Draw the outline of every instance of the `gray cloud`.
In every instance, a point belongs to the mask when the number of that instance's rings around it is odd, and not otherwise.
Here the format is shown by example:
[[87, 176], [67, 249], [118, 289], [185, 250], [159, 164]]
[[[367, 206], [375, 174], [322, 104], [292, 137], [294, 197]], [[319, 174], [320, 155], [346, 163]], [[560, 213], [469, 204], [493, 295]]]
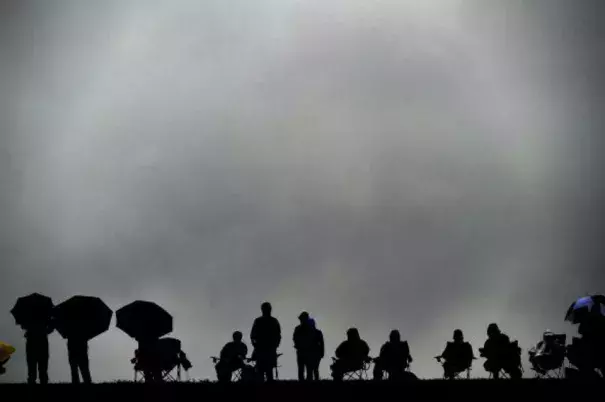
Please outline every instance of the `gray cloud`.
[[[586, 226], [601, 196], [598, 178], [577, 180], [600, 163], [582, 157], [595, 152], [596, 134], [602, 126], [598, 112], [601, 32], [596, 27], [597, 2], [533, 1], [380, 1], [212, 1], [132, 2], [5, 2], [0, 41], [8, 56], [0, 61], [2, 95], [0, 118], [0, 218], [0, 263], [4, 272], [0, 300], [7, 313], [0, 320], [0, 338], [22, 348], [23, 341], [8, 312], [16, 297], [32, 291], [43, 291], [59, 301], [76, 293], [99, 295], [115, 308], [137, 298], [153, 299], [175, 314], [176, 330], [194, 364], [194, 378], [214, 376], [208, 356], [215, 354], [234, 329], [248, 330], [262, 300], [271, 300], [285, 330], [283, 374], [294, 375], [290, 336], [298, 312], [305, 308], [317, 317], [332, 351], [348, 326], [357, 325], [375, 352], [394, 326], [411, 342], [415, 371], [422, 376], [439, 376], [439, 367], [430, 359], [459, 326], [478, 347], [488, 322], [497, 321], [526, 347], [546, 328], [570, 330], [561, 317], [573, 298], [602, 284], [597, 244], [591, 240], [599, 225]], [[115, 329], [92, 342], [91, 357], [94, 379], [129, 378], [133, 342]], [[52, 335], [51, 379], [66, 380], [69, 373], [62, 339]], [[3, 382], [25, 379], [23, 352], [16, 355]]]

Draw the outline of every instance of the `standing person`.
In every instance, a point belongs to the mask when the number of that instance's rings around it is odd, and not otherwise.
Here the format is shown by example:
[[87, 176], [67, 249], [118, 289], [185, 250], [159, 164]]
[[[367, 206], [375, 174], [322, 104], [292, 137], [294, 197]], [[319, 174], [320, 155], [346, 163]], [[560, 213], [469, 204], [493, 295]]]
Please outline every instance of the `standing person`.
[[262, 316], [255, 319], [250, 336], [254, 350], [251, 358], [256, 361], [256, 370], [262, 380], [272, 381], [274, 377], [273, 371], [277, 364], [277, 349], [281, 342], [281, 328], [278, 320], [271, 315], [272, 311], [271, 303], [265, 302], [261, 305]]
[[323, 358], [325, 354], [325, 350], [324, 339], [322, 331], [316, 328], [316, 323], [314, 319], [310, 317], [309, 322], [310, 326], [313, 328], [314, 332], [312, 347], [310, 354], [309, 365], [310, 363], [312, 374], [312, 379], [316, 381], [320, 380], [319, 375], [319, 369], [320, 363]]
[[48, 335], [54, 331], [49, 320], [34, 322], [27, 327], [25, 332], [26, 344], [26, 356], [28, 371], [28, 384], [35, 384], [38, 378], [41, 384], [48, 384], [48, 370], [49, 352]]
[[88, 342], [85, 338], [71, 337], [67, 341], [68, 356], [71, 372], [72, 384], [80, 384], [80, 374], [81, 374], [83, 384], [92, 384], [89, 366], [88, 347]]
[[311, 361], [312, 356], [311, 356], [315, 334], [315, 329], [311, 326], [309, 314], [305, 311], [299, 315], [300, 324], [294, 330], [293, 338], [294, 346], [296, 350], [298, 371], [298, 377], [299, 381], [305, 381], [305, 371], [306, 373], [306, 379], [311, 380], [313, 376]]

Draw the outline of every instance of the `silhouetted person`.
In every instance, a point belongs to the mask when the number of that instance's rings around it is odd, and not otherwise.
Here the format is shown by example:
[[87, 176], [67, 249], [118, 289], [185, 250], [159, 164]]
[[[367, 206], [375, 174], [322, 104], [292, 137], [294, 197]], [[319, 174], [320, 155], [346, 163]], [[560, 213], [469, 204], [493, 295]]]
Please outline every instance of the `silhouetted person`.
[[481, 356], [487, 359], [484, 364], [485, 370], [491, 373], [495, 379], [499, 378], [500, 371], [504, 370], [512, 379], [521, 378], [522, 375], [520, 367], [521, 363], [520, 358], [520, 349], [517, 342], [511, 342], [509, 337], [501, 332], [496, 323], [493, 323], [488, 326], [487, 333], [488, 338], [485, 343], [483, 348], [480, 349]]
[[567, 357], [571, 364], [576, 367], [580, 375], [586, 378], [596, 377], [595, 369], [599, 369], [601, 373], [605, 373], [605, 318], [597, 314], [591, 314], [582, 321], [579, 326], [578, 332], [582, 337], [574, 337], [571, 344], [567, 349]]
[[369, 354], [370, 350], [368, 345], [365, 341], [361, 339], [358, 330], [355, 328], [350, 328], [347, 332], [347, 339], [338, 346], [335, 352], [336, 359], [331, 367], [333, 379], [338, 381], [342, 380], [344, 374], [350, 372], [359, 370], [363, 368], [365, 363], [369, 361]]
[[248, 350], [247, 346], [242, 340], [243, 336], [241, 332], [237, 331], [233, 333], [233, 340], [224, 345], [220, 353], [220, 359], [215, 368], [219, 382], [230, 382], [233, 372], [239, 369], [243, 369], [246, 367], [245, 360]]
[[35, 384], [39, 377], [40, 384], [48, 384], [48, 369], [49, 351], [48, 336], [53, 330], [52, 325], [48, 322], [41, 322], [33, 323], [26, 328], [25, 336], [26, 340], [26, 355], [28, 370], [28, 384]]
[[138, 347], [135, 351], [135, 356], [131, 361], [135, 366], [135, 370], [143, 372], [145, 382], [162, 382], [161, 366], [156, 348], [156, 345], [158, 341], [156, 338], [138, 338]]
[[80, 374], [81, 374], [83, 384], [90, 384], [92, 381], [89, 367], [88, 346], [88, 341], [85, 339], [73, 337], [74, 338], [68, 338], [67, 342], [68, 356], [71, 372], [72, 384], [80, 384]]
[[316, 381], [320, 379], [319, 374], [319, 369], [320, 363], [323, 358], [325, 354], [325, 350], [324, 339], [322, 331], [316, 328], [316, 323], [314, 319], [310, 318], [309, 323], [314, 330], [314, 334], [312, 347], [309, 354], [309, 364], [311, 367], [312, 379]]
[[547, 330], [543, 334], [542, 340], [533, 348], [529, 350], [529, 360], [533, 368], [537, 373], [544, 374], [548, 371], [560, 367], [563, 363], [565, 356], [565, 346], [564, 335], [556, 335], [552, 332]]
[[464, 341], [463, 333], [460, 329], [456, 329], [453, 334], [453, 342], [447, 342], [445, 349], [440, 356], [436, 356], [438, 361], [445, 360], [443, 364], [444, 373], [444, 377], [448, 379], [455, 378], [460, 373], [470, 369], [474, 357], [475, 359], [472, 347], [469, 343]]
[[299, 381], [305, 380], [305, 371], [306, 373], [306, 379], [309, 380], [313, 379], [313, 358], [314, 348], [316, 348], [317, 337], [316, 330], [311, 324], [309, 315], [306, 311], [299, 315], [300, 324], [294, 330], [293, 338], [294, 346], [296, 350], [298, 371], [298, 377]]
[[262, 316], [255, 319], [251, 332], [250, 338], [254, 349], [252, 356], [252, 360], [256, 361], [256, 369], [259, 377], [268, 381], [272, 381], [274, 376], [273, 371], [277, 364], [277, 349], [281, 342], [281, 328], [277, 319], [271, 315], [272, 307], [270, 303], [264, 302], [261, 306]]
[[389, 380], [402, 380], [405, 371], [412, 359], [407, 341], [401, 341], [401, 337], [398, 330], [392, 330], [389, 336], [389, 340], [381, 347], [379, 355], [374, 362], [374, 367], [373, 378], [376, 380], [382, 380], [384, 370], [389, 374]]

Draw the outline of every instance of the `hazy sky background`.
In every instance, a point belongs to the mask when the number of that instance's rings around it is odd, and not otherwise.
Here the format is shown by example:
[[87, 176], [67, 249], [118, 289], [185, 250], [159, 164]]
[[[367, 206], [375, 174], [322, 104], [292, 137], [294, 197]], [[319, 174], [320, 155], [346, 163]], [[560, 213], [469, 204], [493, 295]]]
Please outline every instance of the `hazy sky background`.
[[[321, 370], [327, 377], [329, 358], [348, 327], [356, 325], [375, 355], [393, 327], [411, 344], [414, 372], [423, 378], [442, 375], [433, 358], [458, 327], [477, 348], [484, 341], [486, 324], [495, 321], [524, 347], [524, 355], [545, 329], [574, 331], [562, 318], [569, 303], [586, 292], [604, 292], [600, 205], [604, 193], [600, 158], [604, 97], [603, 1], [597, 0], [319, 0], [11, 1], [0, 1], [0, 304], [0, 338], [19, 348], [1, 381], [23, 381], [26, 377], [23, 337], [8, 311], [17, 297], [36, 291], [50, 295], [57, 303], [76, 293], [101, 296], [114, 310], [135, 299], [155, 300], [175, 316], [175, 332], [193, 362], [192, 378], [215, 377], [210, 359], [238, 328], [247, 334], [263, 300], [271, 301], [283, 328], [283, 377], [296, 375], [291, 336], [299, 311], [308, 310], [324, 331], [328, 353]], [[134, 341], [115, 328], [90, 343], [91, 367], [95, 381], [131, 378]], [[51, 335], [51, 381], [69, 380], [64, 339]], [[478, 362], [474, 374], [486, 374]]]

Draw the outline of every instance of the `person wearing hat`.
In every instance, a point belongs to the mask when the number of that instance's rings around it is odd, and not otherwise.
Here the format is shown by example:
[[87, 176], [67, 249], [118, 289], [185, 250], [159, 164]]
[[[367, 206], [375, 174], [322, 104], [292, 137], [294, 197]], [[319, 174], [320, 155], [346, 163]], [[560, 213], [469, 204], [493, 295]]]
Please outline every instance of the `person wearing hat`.
[[309, 314], [305, 311], [298, 316], [300, 324], [295, 328], [293, 336], [294, 348], [296, 349], [298, 372], [298, 377], [299, 381], [305, 380], [305, 371], [306, 373], [306, 380], [311, 380], [313, 377], [313, 362], [314, 342], [316, 338], [315, 329], [311, 324]]

